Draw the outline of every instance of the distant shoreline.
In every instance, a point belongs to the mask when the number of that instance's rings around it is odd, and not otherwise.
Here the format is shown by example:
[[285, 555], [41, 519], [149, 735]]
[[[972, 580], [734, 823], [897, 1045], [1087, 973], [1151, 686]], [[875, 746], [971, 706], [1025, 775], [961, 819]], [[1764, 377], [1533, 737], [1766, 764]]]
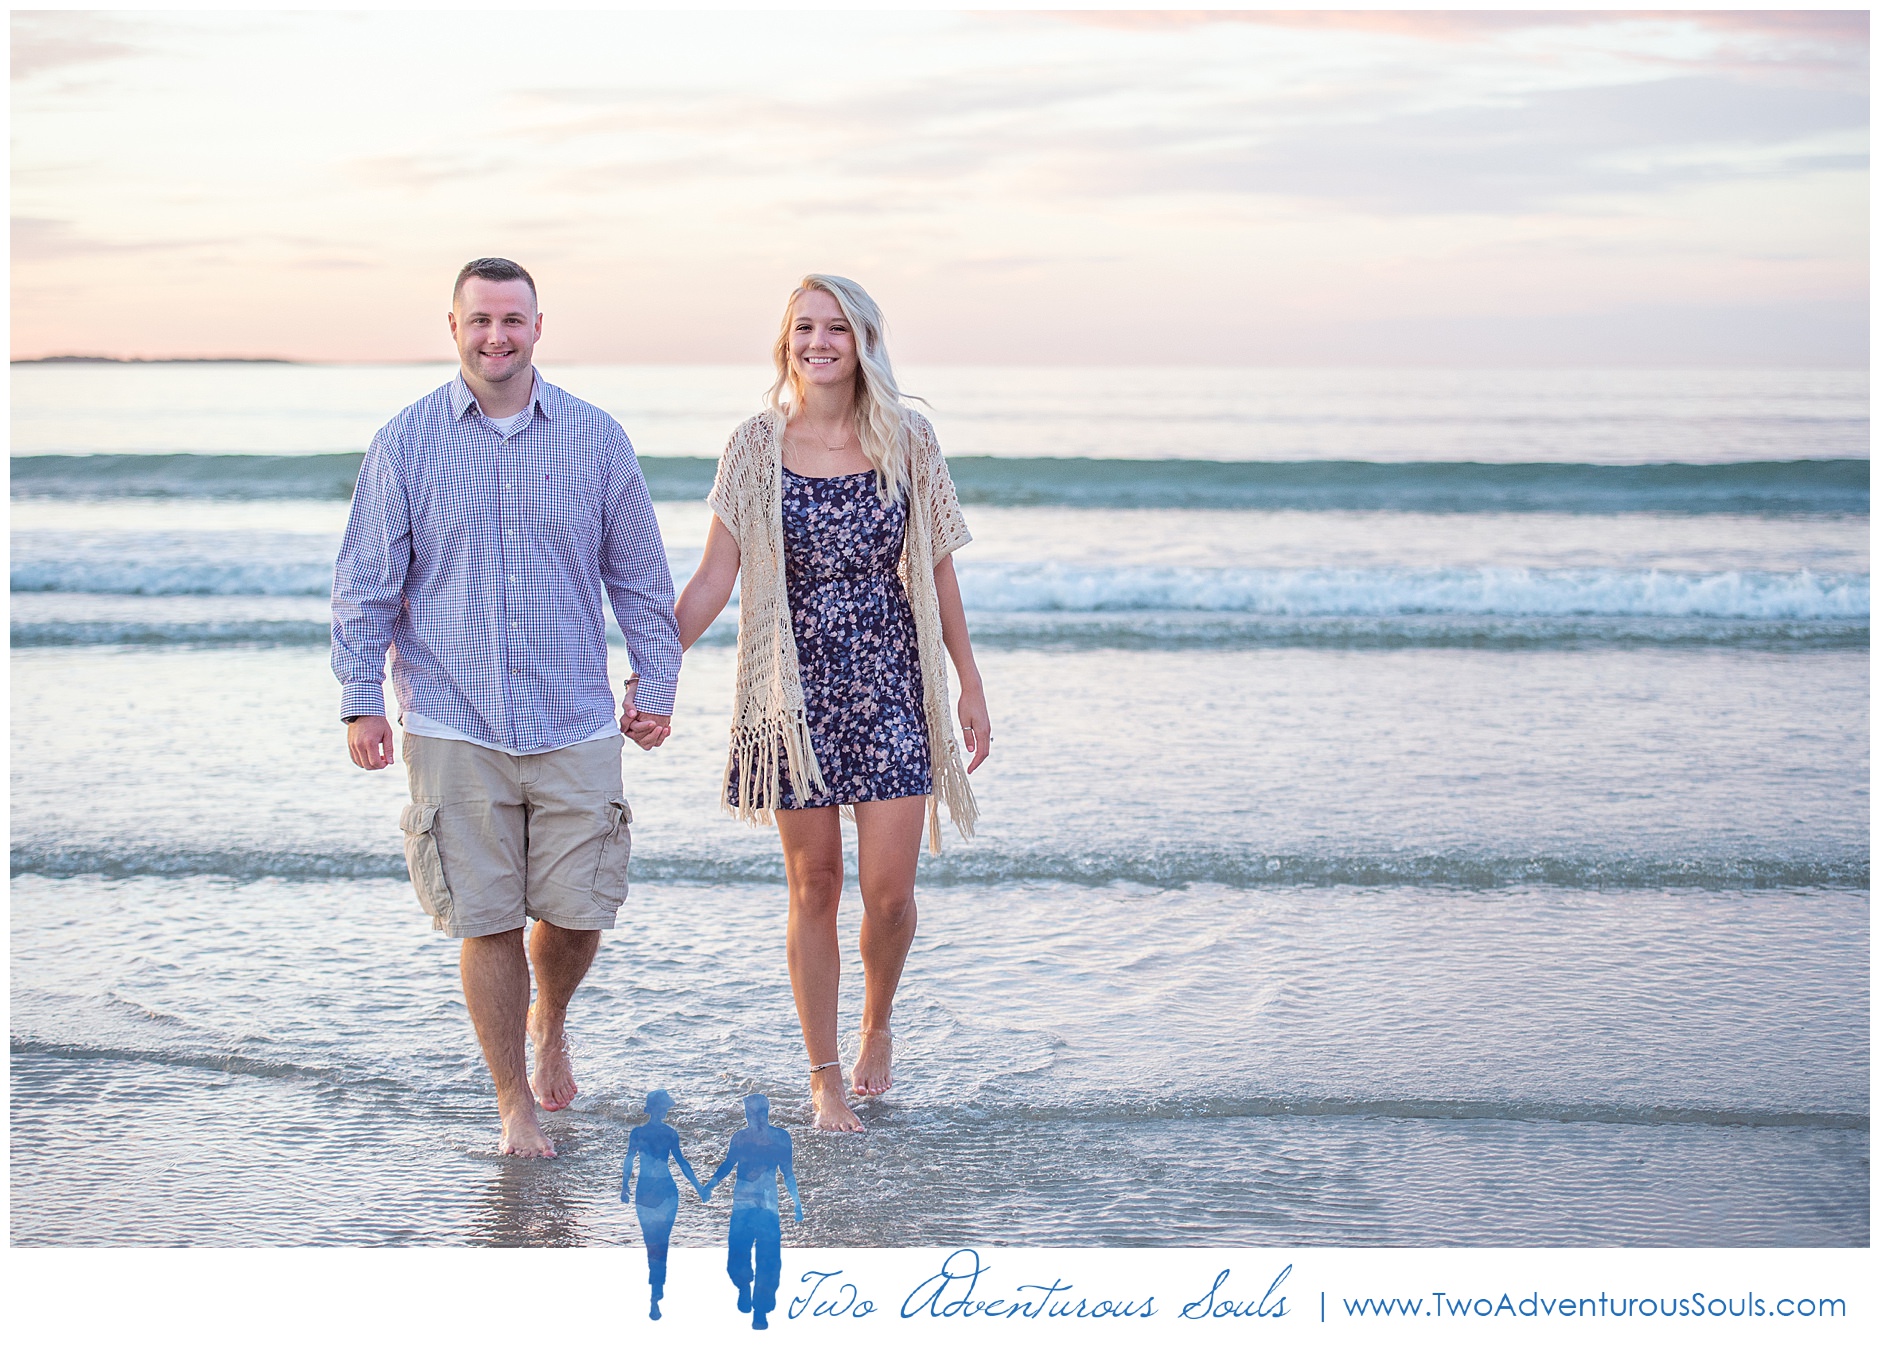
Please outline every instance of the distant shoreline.
[[[1870, 370], [1863, 364], [1767, 364], [1668, 362], [1652, 364], [1518, 363], [1511, 364], [1379, 363], [1334, 364], [1314, 363], [1165, 363], [1121, 365], [1096, 363], [1006, 363], [990, 365], [1005, 370], [1052, 372], [1075, 371], [1102, 372], [1126, 366], [1134, 372], [1146, 368], [1173, 372], [1294, 373], [1406, 373], [1534, 374], [1583, 373], [1613, 374], [1754, 373], [1864, 373]], [[99, 355], [54, 355], [9, 359], [10, 365], [187, 365], [232, 364], [339, 368], [456, 367], [458, 361], [452, 354], [426, 358], [353, 360], [218, 357], [130, 358]], [[767, 359], [745, 359], [670, 363], [560, 358], [547, 361], [550, 368], [602, 368], [765, 369]], [[971, 369], [986, 365], [943, 362], [903, 365], [911, 369]]]
[[88, 355], [58, 355], [27, 359], [10, 359], [10, 365], [51, 364], [114, 364], [121, 365], [234, 364], [294, 365], [297, 361], [278, 358], [203, 357], [167, 358], [128, 358]]

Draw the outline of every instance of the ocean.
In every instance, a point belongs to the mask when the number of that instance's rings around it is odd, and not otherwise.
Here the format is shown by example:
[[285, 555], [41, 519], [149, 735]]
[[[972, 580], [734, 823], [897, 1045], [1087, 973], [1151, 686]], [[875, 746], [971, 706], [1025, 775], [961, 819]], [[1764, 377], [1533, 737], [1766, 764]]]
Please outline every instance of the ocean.
[[[497, 1156], [493, 1094], [464, 1013], [452, 944], [431, 932], [403, 876], [403, 770], [366, 774], [345, 759], [325, 642], [330, 568], [360, 450], [389, 415], [449, 377], [446, 366], [15, 365], [12, 370], [11, 1240], [15, 1245], [638, 1244], [637, 1222], [618, 1200], [620, 1160], [648, 1089], [664, 1087], [692, 1163], [714, 1167], [753, 1089], [795, 1135], [808, 1219], [784, 1232], [793, 1245], [1865, 1245], [1869, 1243], [1869, 389], [1863, 372], [907, 369], [903, 380], [928, 400], [976, 538], [956, 559], [999, 740], [976, 779], [982, 833], [922, 860], [919, 926], [896, 1011], [896, 1088], [865, 1106], [866, 1136], [808, 1132], [805, 1068], [783, 957], [784, 893], [776, 839], [717, 810], [732, 692], [734, 607], [688, 656], [672, 740], [625, 764], [635, 815], [633, 892], [570, 1015], [580, 1099], [545, 1120], [561, 1158], [527, 1163]], [[545, 377], [615, 413], [639, 448], [678, 582], [699, 559], [714, 455], [768, 385], [759, 369], [542, 366]], [[851, 1058], [860, 991], [856, 900], [845, 907], [844, 1055]], [[722, 1240], [727, 1203], [696, 1204], [686, 1189], [673, 1243]]]

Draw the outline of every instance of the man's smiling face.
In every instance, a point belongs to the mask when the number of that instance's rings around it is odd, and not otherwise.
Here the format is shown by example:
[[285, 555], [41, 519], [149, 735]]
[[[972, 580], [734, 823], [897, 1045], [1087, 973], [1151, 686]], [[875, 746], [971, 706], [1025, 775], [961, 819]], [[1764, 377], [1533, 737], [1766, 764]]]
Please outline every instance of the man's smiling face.
[[473, 276], [464, 280], [450, 316], [450, 323], [465, 373], [486, 383], [499, 384], [530, 369], [534, 347], [540, 333], [541, 321], [532, 287], [522, 279], [495, 281]]

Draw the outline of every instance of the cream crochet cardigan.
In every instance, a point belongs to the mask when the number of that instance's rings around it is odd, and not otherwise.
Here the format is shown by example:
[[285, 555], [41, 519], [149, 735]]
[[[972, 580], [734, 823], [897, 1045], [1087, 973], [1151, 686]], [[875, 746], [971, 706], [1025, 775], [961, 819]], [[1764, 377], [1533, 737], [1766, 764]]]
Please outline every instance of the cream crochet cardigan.
[[[781, 509], [783, 413], [770, 409], [746, 421], [733, 434], [720, 461], [707, 504], [738, 541], [740, 552], [740, 614], [737, 695], [721, 803], [749, 822], [767, 824], [782, 800], [783, 765], [810, 790], [827, 790], [811, 742], [786, 589]], [[939, 807], [942, 800], [961, 835], [971, 836], [978, 813], [955, 737], [933, 565], [971, 540], [951, 478], [929, 421], [917, 414], [909, 414], [910, 468], [906, 528], [899, 572], [915, 619], [934, 790], [927, 800], [930, 851], [941, 851]], [[732, 806], [729, 781], [733, 767], [738, 771], [737, 804]]]

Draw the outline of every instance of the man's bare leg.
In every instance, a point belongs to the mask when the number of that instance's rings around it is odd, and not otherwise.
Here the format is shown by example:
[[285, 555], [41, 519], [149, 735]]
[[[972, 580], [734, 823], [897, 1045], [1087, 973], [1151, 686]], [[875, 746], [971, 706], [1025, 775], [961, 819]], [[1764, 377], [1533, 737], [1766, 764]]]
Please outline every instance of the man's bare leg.
[[535, 1071], [529, 1085], [544, 1109], [554, 1111], [567, 1107], [578, 1093], [564, 1033], [568, 1005], [598, 951], [600, 930], [569, 930], [540, 919], [531, 928], [528, 952], [534, 967], [537, 998], [527, 1011], [527, 1031], [535, 1056]]
[[893, 1085], [891, 1026], [892, 1005], [917, 923], [914, 889], [921, 839], [926, 823], [926, 798], [908, 797], [857, 805], [858, 868], [864, 908], [860, 939], [865, 985], [860, 1047], [853, 1071], [853, 1087], [858, 1096], [884, 1093]]
[[826, 1066], [810, 1074], [814, 1126], [820, 1130], [862, 1131], [864, 1127], [847, 1102], [837, 1043], [837, 1015], [840, 967], [837, 921], [843, 878], [840, 821], [835, 807], [776, 812], [789, 889], [787, 954], [793, 992], [810, 1066]]
[[538, 1124], [534, 1096], [528, 1085], [524, 1041], [530, 984], [521, 928], [497, 934], [463, 940], [459, 961], [465, 998], [485, 1060], [495, 1082], [502, 1128], [501, 1153], [530, 1157], [553, 1157], [556, 1151]]

